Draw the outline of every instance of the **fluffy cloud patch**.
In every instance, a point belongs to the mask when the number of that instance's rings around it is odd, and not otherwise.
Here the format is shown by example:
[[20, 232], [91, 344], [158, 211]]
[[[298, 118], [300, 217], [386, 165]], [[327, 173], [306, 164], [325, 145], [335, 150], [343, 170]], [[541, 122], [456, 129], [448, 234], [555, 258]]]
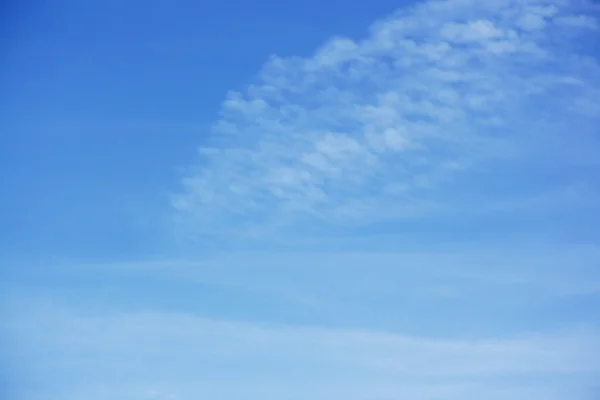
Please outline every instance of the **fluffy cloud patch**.
[[[568, 139], [568, 125], [579, 124], [587, 133], [600, 117], [593, 93], [600, 87], [600, 68], [596, 60], [572, 42], [590, 37], [597, 24], [591, 8], [585, 4], [548, 0], [499, 0], [489, 1], [451, 0], [424, 2], [374, 24], [367, 39], [331, 38], [309, 58], [272, 56], [255, 82], [242, 92], [231, 92], [223, 104], [221, 117], [202, 150], [200, 162], [183, 182], [185, 189], [174, 198], [174, 207], [195, 224], [207, 226], [235, 221], [238, 227], [245, 221], [255, 224], [309, 217], [331, 222], [366, 221], [412, 216], [431, 211], [433, 201], [446, 204], [455, 176], [469, 177], [469, 173], [490, 161], [517, 157], [535, 160], [546, 145], [539, 137]], [[552, 153], [555, 163], [566, 162], [560, 153]]]

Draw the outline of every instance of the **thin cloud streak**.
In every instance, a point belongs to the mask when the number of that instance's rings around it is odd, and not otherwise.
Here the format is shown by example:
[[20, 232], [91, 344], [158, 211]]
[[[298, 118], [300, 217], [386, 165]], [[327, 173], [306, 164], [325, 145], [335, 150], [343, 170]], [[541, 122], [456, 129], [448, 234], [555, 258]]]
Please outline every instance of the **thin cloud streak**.
[[[365, 330], [347, 330], [240, 323], [207, 319], [188, 314], [134, 313], [104, 314], [81, 314], [71, 309], [51, 304], [38, 304], [2, 325], [16, 339], [15, 354], [28, 362], [37, 385], [50, 388], [45, 392], [51, 400], [78, 390], [93, 397], [94, 387], [115, 387], [113, 395], [131, 392], [134, 399], [142, 399], [150, 391], [169, 393], [176, 399], [218, 390], [226, 393], [229, 389], [217, 383], [223, 381], [252, 392], [258, 385], [268, 399], [290, 395], [295, 398], [313, 394], [318, 398], [326, 398], [323, 392], [352, 399], [372, 398], [382, 391], [392, 397], [430, 398], [435, 395], [454, 400], [466, 395], [481, 397], [498, 390], [512, 394], [514, 399], [525, 399], [532, 393], [544, 393], [545, 387], [562, 388], [577, 385], [581, 388], [590, 387], [592, 377], [600, 373], [600, 366], [594, 354], [600, 343], [598, 336], [585, 331], [535, 335], [505, 339], [490, 339], [474, 341], [432, 339]], [[551, 382], [561, 379], [561, 387]], [[39, 358], [42, 353], [51, 357]]]

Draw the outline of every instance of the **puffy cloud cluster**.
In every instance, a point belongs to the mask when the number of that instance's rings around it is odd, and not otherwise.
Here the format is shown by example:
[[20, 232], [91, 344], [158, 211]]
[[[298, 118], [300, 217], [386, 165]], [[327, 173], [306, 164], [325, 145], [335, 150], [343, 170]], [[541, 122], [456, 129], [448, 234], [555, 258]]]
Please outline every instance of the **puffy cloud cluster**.
[[435, 207], [430, 200], [444, 197], [439, 192], [459, 173], [464, 174], [487, 160], [513, 153], [535, 157], [535, 147], [543, 147], [531, 121], [542, 121], [556, 130], [547, 134], [564, 138], [570, 134], [559, 127], [577, 121], [588, 127], [599, 116], [597, 94], [600, 83], [600, 68], [594, 58], [572, 44], [597, 34], [597, 23], [589, 4], [547, 0], [495, 0], [491, 1], [451, 0], [425, 2], [373, 24], [369, 37], [358, 41], [340, 37], [329, 40], [309, 58], [272, 56], [261, 72], [257, 81], [242, 92], [229, 92], [213, 133], [200, 150], [201, 160], [184, 180], [185, 189], [174, 198], [174, 207], [197, 223], [213, 224], [227, 221], [259, 223], [288, 220], [301, 215], [329, 221], [362, 221], [419, 215]]

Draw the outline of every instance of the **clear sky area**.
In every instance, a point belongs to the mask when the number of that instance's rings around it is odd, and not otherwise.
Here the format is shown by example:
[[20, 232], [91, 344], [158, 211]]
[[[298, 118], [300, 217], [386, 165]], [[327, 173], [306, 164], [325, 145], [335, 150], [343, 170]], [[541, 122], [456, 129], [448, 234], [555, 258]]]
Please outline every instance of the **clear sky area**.
[[0, 8], [0, 396], [3, 400], [186, 400], [190, 399], [331, 400], [598, 400], [600, 392], [600, 3], [593, 0], [274, 1], [106, 0], [5, 1]]

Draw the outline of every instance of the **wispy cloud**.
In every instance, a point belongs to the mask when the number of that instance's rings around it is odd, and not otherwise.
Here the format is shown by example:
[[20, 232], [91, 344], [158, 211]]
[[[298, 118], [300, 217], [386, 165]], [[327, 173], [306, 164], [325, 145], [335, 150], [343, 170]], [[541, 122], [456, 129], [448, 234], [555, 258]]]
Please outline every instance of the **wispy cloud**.
[[[589, 4], [550, 0], [494, 1], [449, 0], [424, 2], [399, 12], [372, 25], [369, 37], [359, 40], [340, 37], [330, 39], [309, 58], [272, 56], [260, 73], [257, 81], [242, 92], [229, 93], [210, 139], [200, 149], [201, 159], [184, 180], [185, 190], [174, 198], [174, 207], [197, 227], [218, 229], [235, 220], [236, 227], [277, 222], [282, 225], [300, 216], [337, 223], [415, 217], [462, 205], [459, 193], [466, 187], [474, 187], [487, 178], [474, 176], [473, 171], [514, 170], [515, 163], [524, 169], [542, 163], [570, 166], [572, 162], [554, 146], [567, 143], [572, 152], [586, 149], [578, 142], [597, 143], [591, 134], [600, 117], [594, 93], [600, 88], [600, 65], [583, 47], [572, 46], [597, 35], [595, 13]], [[559, 190], [554, 182], [543, 190]], [[572, 126], [578, 126], [577, 138], [573, 138]], [[494, 199], [502, 198], [504, 193], [495, 192]], [[463, 186], [452, 184], [459, 178]]]
[[243, 393], [267, 399], [288, 398], [292, 399], [341, 397], [349, 399], [433, 398], [456, 399], [469, 398], [514, 399], [547, 398], [558, 399], [587, 398], [584, 390], [589, 389], [600, 369], [596, 355], [600, 341], [596, 335], [583, 331], [475, 341], [426, 338], [374, 331], [292, 327], [236, 323], [202, 318], [189, 314], [133, 313], [105, 314], [82, 314], [60, 306], [38, 304], [2, 326], [17, 338], [12, 351], [29, 365], [31, 396], [23, 394], [22, 399], [35, 399], [35, 388], [42, 390], [46, 399], [74, 399], [83, 394], [89, 399], [127, 396], [132, 399], [181, 399], [201, 397], [237, 398]]
[[[598, 35], [600, 8], [584, 0], [430, 0], [405, 8], [373, 25], [365, 38], [331, 37], [309, 57], [270, 57], [251, 85], [227, 95], [212, 131], [207, 134], [172, 203], [177, 217], [195, 232], [202, 232], [200, 251], [167, 251], [166, 261], [49, 265], [11, 269], [6, 317], [0, 323], [0, 337], [10, 344], [9, 359], [19, 360], [21, 371], [11, 373], [21, 400], [118, 398], [166, 400], [217, 398], [390, 400], [395, 399], [592, 399], [600, 369], [597, 306], [600, 289], [600, 254], [593, 211], [600, 212], [600, 137], [600, 64], [592, 46]], [[241, 245], [234, 235], [256, 238]], [[574, 234], [593, 229], [586, 241]], [[38, 301], [43, 291], [51, 300]]]

